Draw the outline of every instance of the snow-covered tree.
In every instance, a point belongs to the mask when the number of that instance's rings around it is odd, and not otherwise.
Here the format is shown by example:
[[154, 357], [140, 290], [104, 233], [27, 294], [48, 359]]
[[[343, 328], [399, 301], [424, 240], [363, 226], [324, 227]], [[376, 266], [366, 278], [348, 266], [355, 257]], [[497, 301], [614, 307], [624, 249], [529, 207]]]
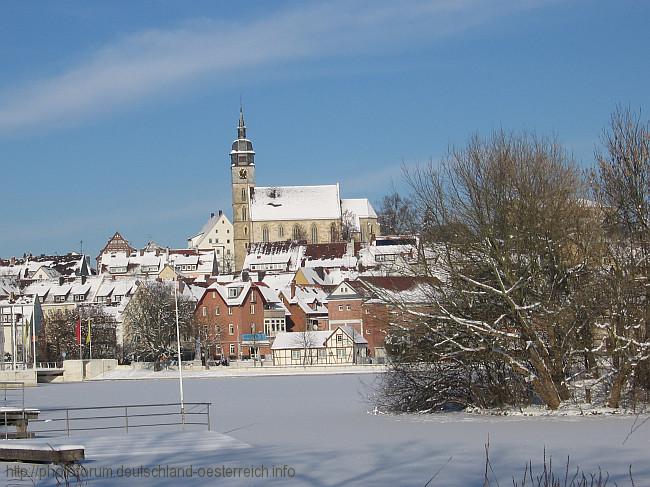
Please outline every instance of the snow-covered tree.
[[[131, 355], [135, 358], [154, 361], [154, 370], [160, 370], [160, 357], [176, 355], [176, 310], [173, 283], [166, 283], [154, 281], [145, 281], [139, 286], [137, 291], [127, 306], [124, 313], [125, 341], [128, 342]], [[195, 307], [195, 302], [178, 292], [177, 296], [178, 300], [178, 314], [181, 337], [191, 338], [193, 314]]]
[[[452, 149], [440, 166], [431, 164], [407, 173], [417, 212], [426, 223], [422, 237], [426, 245], [439, 249], [441, 256], [427, 275], [445, 276], [444, 281], [430, 280], [428, 309], [418, 309], [393, 303], [402, 313], [412, 316], [411, 324], [396, 326], [392, 338], [404, 335], [397, 353], [393, 351], [394, 370], [398, 373], [429, 366], [469, 388], [466, 401], [489, 394], [507, 402], [518, 402], [533, 393], [550, 408], [556, 409], [569, 395], [566, 378], [582, 359], [575, 349], [599, 311], [590, 294], [577, 292], [594, 280], [592, 260], [597, 258], [598, 226], [585, 200], [585, 185], [576, 164], [556, 141], [529, 135], [496, 133], [489, 138], [472, 137], [464, 148]], [[439, 402], [449, 388], [428, 387], [432, 403]], [[498, 391], [505, 381], [509, 390]]]
[[603, 287], [606, 291], [602, 298], [608, 302], [608, 310], [601, 323], [601, 332], [606, 335], [607, 351], [611, 368], [603, 378], [611, 378], [610, 407], [618, 407], [622, 394], [629, 384], [649, 390], [650, 386], [650, 232], [650, 122], [642, 122], [640, 115], [620, 106], [612, 115], [609, 127], [605, 129], [602, 139], [604, 148], [596, 153], [597, 169], [594, 173], [594, 186], [607, 234], [607, 250], [605, 264], [608, 272], [604, 274]]

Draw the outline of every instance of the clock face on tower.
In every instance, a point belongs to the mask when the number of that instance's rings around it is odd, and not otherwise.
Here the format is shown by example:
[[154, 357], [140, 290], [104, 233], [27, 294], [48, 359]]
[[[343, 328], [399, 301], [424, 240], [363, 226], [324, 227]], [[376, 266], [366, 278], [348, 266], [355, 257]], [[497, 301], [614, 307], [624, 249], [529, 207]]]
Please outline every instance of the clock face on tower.
[[248, 174], [247, 173], [247, 169], [242, 168], [242, 169], [239, 170], [239, 178], [242, 179], [246, 179]]

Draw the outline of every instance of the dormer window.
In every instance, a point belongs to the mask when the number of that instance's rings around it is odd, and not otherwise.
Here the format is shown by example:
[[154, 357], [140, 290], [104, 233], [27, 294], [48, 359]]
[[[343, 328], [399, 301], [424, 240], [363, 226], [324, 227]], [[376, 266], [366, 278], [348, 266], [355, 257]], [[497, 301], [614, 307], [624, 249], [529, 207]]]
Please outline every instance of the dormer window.
[[228, 289], [228, 297], [231, 298], [235, 298], [239, 295], [241, 288], [240, 288], [233, 287]]
[[85, 301], [85, 295], [83, 294], [76, 294], [73, 296], [73, 300], [76, 302], [81, 302]]

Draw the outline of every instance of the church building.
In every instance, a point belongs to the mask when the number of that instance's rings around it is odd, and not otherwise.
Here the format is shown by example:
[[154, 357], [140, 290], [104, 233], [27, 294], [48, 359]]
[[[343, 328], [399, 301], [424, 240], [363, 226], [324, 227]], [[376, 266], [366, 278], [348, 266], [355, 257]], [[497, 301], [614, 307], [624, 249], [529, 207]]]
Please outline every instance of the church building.
[[247, 137], [243, 113], [240, 108], [237, 139], [233, 142], [230, 154], [231, 168], [235, 270], [241, 270], [250, 244], [258, 242], [270, 242], [291, 240], [312, 243], [328, 243], [349, 240], [369, 242], [380, 233], [376, 212], [366, 198], [356, 199], [341, 199], [339, 184], [304, 186], [255, 186], [255, 154], [252, 143]]

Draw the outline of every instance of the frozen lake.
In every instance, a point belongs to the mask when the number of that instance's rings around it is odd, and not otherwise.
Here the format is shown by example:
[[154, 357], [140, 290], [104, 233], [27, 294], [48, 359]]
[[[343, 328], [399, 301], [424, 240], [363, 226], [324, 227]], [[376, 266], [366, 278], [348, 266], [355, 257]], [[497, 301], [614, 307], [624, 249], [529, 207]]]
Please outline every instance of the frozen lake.
[[[628, 465], [632, 463], [636, 486], [650, 485], [650, 423], [642, 427], [623, 444], [634, 422], [634, 417], [484, 417], [461, 413], [438, 415], [375, 415], [368, 400], [378, 375], [357, 375], [332, 375], [187, 379], [185, 383], [186, 401], [212, 402], [212, 430], [229, 436], [225, 438], [199, 431], [175, 433], [144, 429], [128, 436], [118, 433], [112, 438], [105, 432], [92, 433], [92, 438], [76, 437], [64, 442], [88, 444], [86, 468], [113, 467], [113, 478], [91, 478], [89, 485], [133, 485], [134, 478], [115, 477], [118, 467], [160, 466], [193, 467], [192, 479], [137, 477], [137, 485], [267, 485], [410, 485], [423, 486], [443, 466], [438, 476], [429, 486], [483, 486], [484, 445], [489, 436], [492, 465], [502, 485], [512, 485], [511, 475], [520, 477], [525, 463], [532, 459], [534, 465], [541, 464], [544, 446], [560, 471], [569, 454], [573, 466], [579, 465], [589, 471], [602, 467], [620, 485], [628, 485]], [[30, 407], [63, 407], [168, 402], [178, 402], [178, 382], [173, 380], [134, 380], [41, 385], [26, 391], [26, 404]], [[238, 467], [287, 465], [295, 471], [295, 476], [282, 478], [206, 478], [207, 467], [220, 468], [224, 466]]]

